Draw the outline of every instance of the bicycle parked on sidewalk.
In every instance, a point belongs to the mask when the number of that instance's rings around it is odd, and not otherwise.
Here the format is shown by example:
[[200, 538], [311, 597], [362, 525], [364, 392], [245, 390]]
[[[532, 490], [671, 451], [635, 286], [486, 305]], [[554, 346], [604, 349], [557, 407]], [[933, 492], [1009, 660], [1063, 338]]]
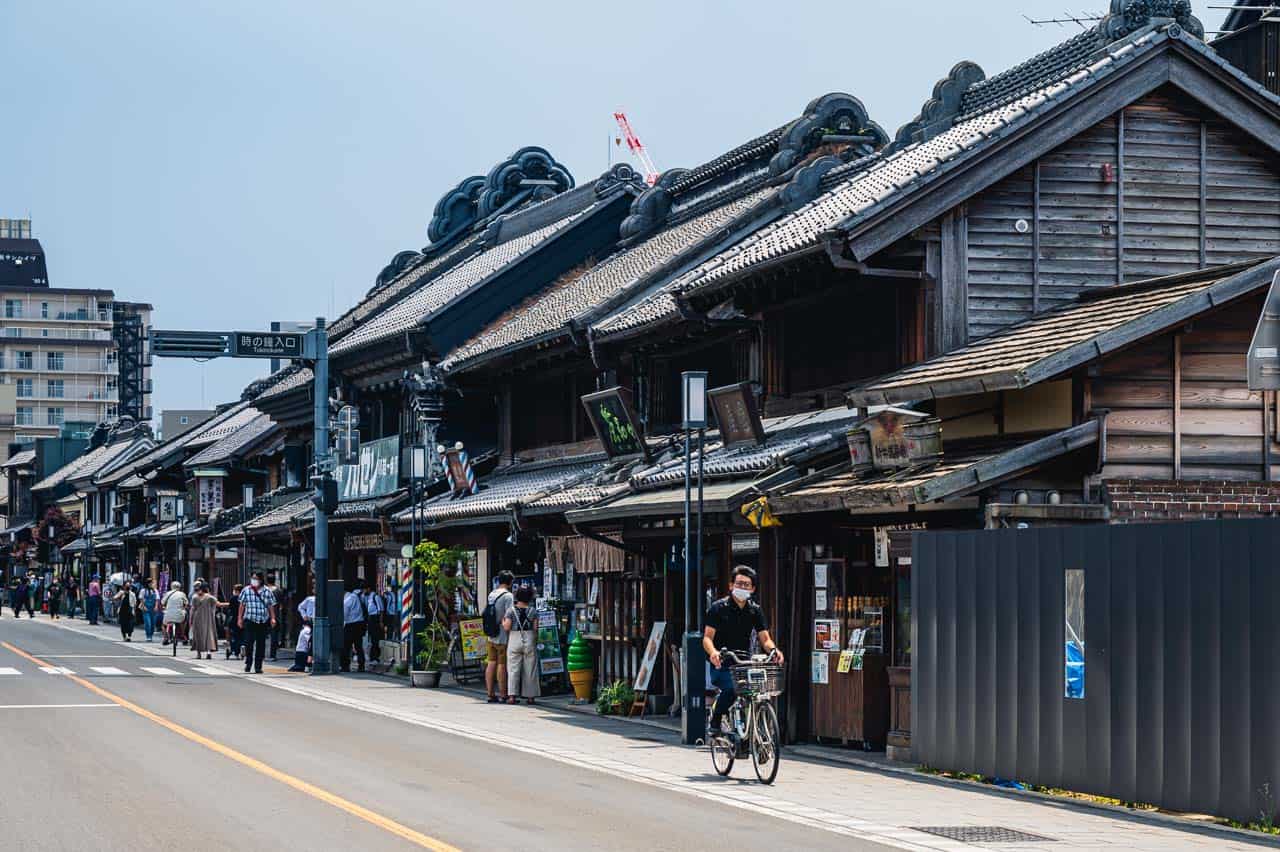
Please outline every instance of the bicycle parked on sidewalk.
[[736, 699], [726, 715], [727, 729], [709, 730], [708, 739], [714, 768], [719, 775], [728, 777], [737, 758], [750, 755], [755, 773], [760, 782], [771, 785], [777, 776], [780, 759], [781, 741], [780, 728], [772, 699], [783, 692], [783, 666], [772, 662], [777, 651], [766, 655], [742, 655], [726, 648], [720, 650], [721, 658], [730, 664]]

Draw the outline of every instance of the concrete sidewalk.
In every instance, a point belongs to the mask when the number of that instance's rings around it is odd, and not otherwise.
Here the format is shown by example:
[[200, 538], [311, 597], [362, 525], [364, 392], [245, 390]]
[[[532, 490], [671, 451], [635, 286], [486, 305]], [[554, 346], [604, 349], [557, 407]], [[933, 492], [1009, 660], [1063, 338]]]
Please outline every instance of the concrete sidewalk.
[[[730, 779], [716, 777], [707, 751], [679, 746], [677, 734], [666, 727], [597, 717], [559, 706], [554, 698], [535, 707], [486, 704], [482, 694], [457, 688], [411, 689], [403, 679], [367, 674], [314, 677], [284, 674], [284, 665], [268, 666], [266, 675], [248, 676], [259, 684], [439, 732], [496, 743], [531, 754], [695, 796], [715, 805], [748, 809], [807, 826], [912, 850], [1094, 850], [1112, 847], [1140, 850], [1249, 849], [1280, 847], [1272, 837], [1144, 813], [1091, 809], [1068, 800], [1029, 796], [982, 785], [958, 783], [906, 770], [842, 764], [813, 758], [814, 750], [799, 747], [785, 751], [777, 783], [769, 788], [756, 783], [748, 761], [736, 764]], [[1012, 842], [963, 842], [921, 829], [930, 828], [949, 833], [959, 827], [997, 828], [1036, 836]], [[77, 621], [48, 622], [44, 623], [119, 642], [118, 631]], [[215, 656], [212, 665], [243, 675], [241, 663]], [[170, 648], [133, 642], [131, 648], [169, 657]], [[197, 663], [188, 651], [179, 650], [177, 660]]]

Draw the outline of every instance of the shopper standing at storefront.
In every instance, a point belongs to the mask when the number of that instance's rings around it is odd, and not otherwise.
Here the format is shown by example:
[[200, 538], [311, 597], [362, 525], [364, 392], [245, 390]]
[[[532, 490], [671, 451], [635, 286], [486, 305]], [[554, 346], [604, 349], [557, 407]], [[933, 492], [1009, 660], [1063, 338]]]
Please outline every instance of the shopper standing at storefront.
[[485, 678], [489, 704], [508, 701], [507, 682], [507, 653], [508, 631], [503, 627], [508, 609], [512, 606], [513, 598], [510, 588], [515, 579], [511, 571], [503, 570], [498, 575], [498, 586], [488, 594], [486, 609], [483, 614], [484, 630], [488, 639]]
[[537, 650], [538, 616], [531, 606], [534, 599], [534, 589], [524, 585], [514, 593], [514, 605], [508, 609], [502, 625], [508, 634], [507, 658], [509, 703], [516, 704], [521, 696], [531, 706], [540, 695], [539, 664]]

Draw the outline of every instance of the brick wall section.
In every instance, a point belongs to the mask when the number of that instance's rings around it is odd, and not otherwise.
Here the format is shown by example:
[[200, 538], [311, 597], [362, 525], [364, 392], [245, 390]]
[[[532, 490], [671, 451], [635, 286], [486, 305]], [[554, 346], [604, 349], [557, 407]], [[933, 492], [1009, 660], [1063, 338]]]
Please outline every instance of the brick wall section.
[[1152, 480], [1112, 479], [1103, 482], [1103, 497], [1110, 510], [1112, 523], [1128, 523], [1191, 519], [1280, 516], [1280, 482], [1261, 482], [1218, 480]]

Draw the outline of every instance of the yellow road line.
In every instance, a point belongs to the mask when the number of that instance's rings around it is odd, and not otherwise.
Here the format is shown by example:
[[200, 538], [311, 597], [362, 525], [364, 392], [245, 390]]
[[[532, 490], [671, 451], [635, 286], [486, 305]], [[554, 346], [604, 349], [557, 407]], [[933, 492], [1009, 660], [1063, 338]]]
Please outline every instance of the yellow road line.
[[[208, 738], [118, 696], [77, 675], [66, 675], [64, 679], [72, 681], [102, 697], [187, 739], [307, 795], [333, 806], [386, 831], [421, 847], [439, 852], [460, 852], [457, 848], [423, 834], [330, 792], [274, 768], [265, 763]], [[43, 661], [6, 642], [0, 642], [4, 648], [38, 665], [49, 665]]]

